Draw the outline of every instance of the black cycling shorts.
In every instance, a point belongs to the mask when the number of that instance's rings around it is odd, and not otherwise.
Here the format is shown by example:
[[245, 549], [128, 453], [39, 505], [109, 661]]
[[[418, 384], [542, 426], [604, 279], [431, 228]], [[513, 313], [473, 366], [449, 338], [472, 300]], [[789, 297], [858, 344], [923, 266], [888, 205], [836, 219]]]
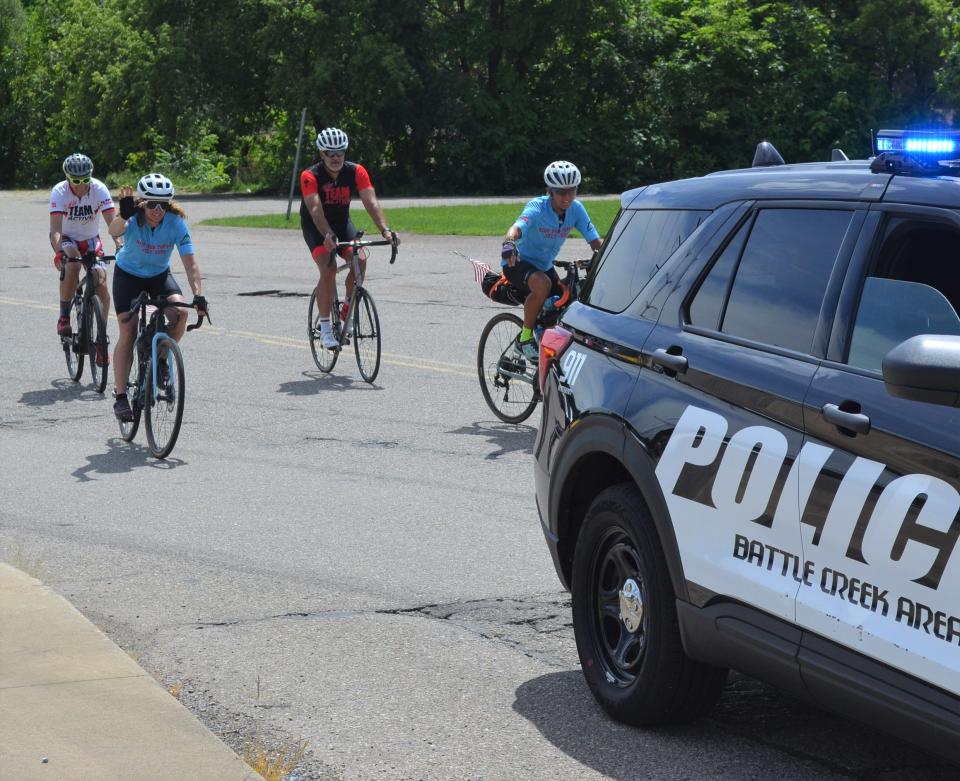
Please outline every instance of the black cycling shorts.
[[[305, 216], [301, 215], [301, 228], [304, 239], [311, 253], [311, 257], [318, 262], [328, 255], [324, 245], [324, 238], [309, 215]], [[348, 219], [345, 225], [330, 225], [332, 231], [339, 241], [351, 241], [357, 234], [357, 230], [351, 220]], [[344, 258], [349, 258], [353, 250], [348, 249], [340, 249], [337, 254]], [[329, 256], [326, 262], [330, 262]]]
[[562, 295], [563, 291], [556, 268], [552, 266], [548, 271], [544, 271], [523, 260], [518, 260], [514, 266], [505, 265], [501, 268], [508, 281], [525, 295], [530, 292], [527, 280], [530, 275], [537, 272], [543, 273], [551, 280], [552, 284], [550, 295]]
[[125, 271], [117, 266], [114, 271], [112, 287], [112, 294], [116, 313], [121, 314], [128, 312], [132, 302], [141, 292], [145, 291], [152, 297], [178, 295], [183, 295], [180, 288], [169, 269], [161, 274], [147, 278], [142, 278]]

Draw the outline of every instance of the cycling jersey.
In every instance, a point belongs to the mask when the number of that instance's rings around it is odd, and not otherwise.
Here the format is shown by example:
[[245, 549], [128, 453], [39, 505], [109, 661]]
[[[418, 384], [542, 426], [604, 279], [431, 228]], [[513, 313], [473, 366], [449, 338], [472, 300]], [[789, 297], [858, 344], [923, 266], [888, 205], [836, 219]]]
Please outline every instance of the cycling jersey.
[[173, 250], [175, 246], [181, 256], [195, 254], [187, 223], [179, 216], [171, 212], [166, 212], [156, 228], [151, 228], [145, 220], [140, 224], [137, 214], [127, 221], [124, 237], [124, 245], [116, 255], [116, 266], [129, 273], [142, 278], [154, 277], [169, 269]]
[[345, 227], [349, 217], [349, 208], [352, 197], [361, 191], [373, 187], [368, 173], [362, 165], [346, 161], [335, 179], [328, 173], [321, 161], [301, 172], [300, 180], [302, 198], [300, 210], [301, 224], [306, 220], [313, 221], [305, 202], [306, 196], [318, 194], [326, 219], [332, 228]]
[[49, 211], [52, 215], [58, 213], [63, 214], [62, 234], [75, 240], [86, 241], [97, 237], [99, 230], [99, 213], [110, 211], [115, 208], [111, 195], [105, 185], [98, 180], [92, 177], [86, 195], [78, 196], [70, 187], [69, 181], [65, 180], [54, 186], [51, 192]]
[[[521, 237], [517, 243], [517, 251], [521, 260], [529, 262], [539, 270], [546, 271], [550, 269], [562, 245], [571, 231], [576, 228], [588, 243], [600, 238], [599, 234], [589, 217], [585, 208], [580, 201], [574, 200], [569, 208], [562, 215], [558, 215], [552, 208], [550, 195], [544, 195], [529, 201], [513, 225], [521, 230]], [[500, 265], [507, 266], [507, 261], [503, 260]]]

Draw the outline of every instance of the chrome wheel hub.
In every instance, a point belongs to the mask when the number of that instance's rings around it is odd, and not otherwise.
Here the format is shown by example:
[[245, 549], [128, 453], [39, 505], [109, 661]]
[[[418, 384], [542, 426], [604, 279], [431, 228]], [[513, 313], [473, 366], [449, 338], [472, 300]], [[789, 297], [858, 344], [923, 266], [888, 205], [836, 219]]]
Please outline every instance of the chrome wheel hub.
[[636, 632], [642, 623], [644, 611], [642, 594], [638, 585], [632, 578], [628, 578], [624, 583], [619, 593], [620, 619], [628, 631], [632, 633]]

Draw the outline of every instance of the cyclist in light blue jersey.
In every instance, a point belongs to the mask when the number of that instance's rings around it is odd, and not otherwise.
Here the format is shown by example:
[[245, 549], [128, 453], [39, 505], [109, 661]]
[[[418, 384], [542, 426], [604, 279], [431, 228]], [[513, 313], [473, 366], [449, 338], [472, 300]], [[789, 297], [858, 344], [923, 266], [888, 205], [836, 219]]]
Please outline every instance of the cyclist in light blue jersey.
[[[122, 421], [132, 420], [133, 416], [126, 390], [133, 359], [133, 350], [139, 319], [127, 316], [132, 301], [144, 290], [152, 297], [164, 296], [171, 301], [185, 301], [181, 289], [171, 273], [170, 262], [174, 247], [178, 251], [194, 296], [192, 303], [200, 315], [207, 314], [207, 303], [202, 293], [201, 275], [183, 210], [173, 200], [175, 187], [167, 177], [157, 173], [142, 176], [137, 185], [135, 201], [133, 187], [122, 187], [120, 193], [120, 218], [109, 225], [109, 233], [115, 237], [124, 236], [124, 247], [117, 253], [113, 284], [113, 297], [119, 325], [119, 335], [114, 352], [115, 396], [114, 413]], [[178, 343], [185, 331], [188, 318], [185, 310], [170, 306], [165, 312], [169, 325], [168, 332]]]
[[547, 166], [544, 173], [547, 194], [529, 201], [519, 217], [507, 231], [501, 252], [503, 272], [511, 284], [528, 294], [524, 302], [523, 328], [517, 339], [516, 347], [527, 359], [538, 360], [538, 349], [533, 332], [536, 319], [548, 296], [560, 294], [559, 276], [552, 264], [567, 237], [574, 228], [578, 230], [594, 251], [601, 246], [602, 240], [582, 203], [574, 199], [582, 177], [575, 164], [565, 161], [556, 161]]

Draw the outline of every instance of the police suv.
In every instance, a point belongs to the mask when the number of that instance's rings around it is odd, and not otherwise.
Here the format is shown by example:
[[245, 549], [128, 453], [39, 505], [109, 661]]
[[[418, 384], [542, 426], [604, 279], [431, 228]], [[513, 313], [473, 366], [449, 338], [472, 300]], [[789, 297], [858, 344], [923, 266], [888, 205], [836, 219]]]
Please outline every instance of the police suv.
[[771, 144], [761, 143], [752, 168], [642, 187], [623, 193], [621, 210], [575, 304], [541, 340], [542, 419], [535, 446], [538, 510], [557, 572], [572, 594], [574, 628], [584, 675], [601, 706], [617, 720], [639, 725], [684, 721], [702, 715], [716, 702], [732, 667], [958, 760], [960, 756], [960, 171], [960, 133], [879, 132], [872, 159], [855, 161], [834, 149], [832, 162], [786, 165]]

